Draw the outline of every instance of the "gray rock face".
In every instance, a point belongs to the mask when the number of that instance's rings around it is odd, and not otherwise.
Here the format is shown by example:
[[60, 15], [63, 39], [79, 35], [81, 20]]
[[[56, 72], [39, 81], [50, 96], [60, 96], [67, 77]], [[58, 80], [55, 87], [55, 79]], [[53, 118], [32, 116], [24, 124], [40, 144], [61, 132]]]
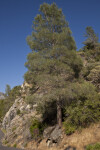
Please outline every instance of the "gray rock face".
[[[22, 103], [23, 99], [19, 99], [21, 98], [17, 99], [16, 98], [15, 102], [6, 114], [3, 120], [3, 121], [2, 125], [4, 129], [8, 128], [9, 127], [11, 122], [13, 119], [17, 114], [17, 112], [22, 105]], [[20, 104], [20, 105], [19, 106], [19, 104]]]
[[44, 130], [43, 135], [44, 138], [50, 138], [50, 134], [51, 134], [55, 127], [54, 125], [53, 127], [49, 127]]
[[2, 146], [1, 139], [2, 139], [4, 135], [1, 131], [0, 129], [0, 150], [20, 150], [22, 149], [17, 149], [13, 147], [11, 148], [12, 147], [8, 147]]
[[57, 142], [61, 136], [61, 128], [58, 127], [60, 126], [56, 126], [56, 127], [52, 132], [50, 136], [53, 141]]
[[41, 119], [41, 115], [37, 115], [36, 106], [35, 104], [35, 107], [30, 105], [27, 105], [23, 99], [24, 98], [19, 98], [15, 100], [15, 102], [6, 114], [3, 120], [2, 125], [3, 129], [7, 130], [5, 135], [4, 140], [8, 142], [9, 145], [13, 146], [15, 144], [19, 146], [20, 148], [24, 148], [24, 145], [26, 145], [28, 140], [31, 139], [30, 128], [31, 119], [34, 118], [36, 118], [40, 120]]
[[59, 141], [62, 137], [62, 132], [58, 125], [56, 126], [49, 127], [44, 130], [43, 137], [47, 139], [46, 142], [48, 147], [52, 146], [57, 145]]
[[28, 105], [24, 102], [23, 98], [19, 98], [15, 100], [15, 102], [6, 114], [3, 120], [3, 121], [2, 125], [4, 129], [8, 128], [10, 125], [12, 121], [17, 115], [21, 116], [25, 114], [29, 114], [30, 113], [35, 112], [35, 109], [31, 109], [34, 107], [30, 105]]

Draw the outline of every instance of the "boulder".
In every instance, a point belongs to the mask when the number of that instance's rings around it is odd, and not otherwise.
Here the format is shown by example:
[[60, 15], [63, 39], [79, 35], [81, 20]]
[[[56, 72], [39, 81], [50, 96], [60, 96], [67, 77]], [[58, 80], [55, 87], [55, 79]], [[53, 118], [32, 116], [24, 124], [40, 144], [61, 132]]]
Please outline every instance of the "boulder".
[[58, 125], [55, 126], [52, 126], [45, 129], [43, 133], [43, 137], [46, 139], [46, 143], [47, 147], [54, 146], [58, 145], [59, 142], [62, 137], [62, 132], [61, 127], [60, 129]]
[[46, 138], [50, 138], [50, 134], [51, 134], [55, 127], [56, 126], [53, 126], [46, 128], [43, 133], [43, 137]]
[[61, 132], [62, 134], [61, 128], [59, 128], [58, 124], [52, 132], [50, 136], [51, 139], [56, 142], [60, 139], [58, 138], [61, 138]]
[[25, 110], [28, 112], [30, 112], [32, 108], [32, 105], [29, 104], [27, 105]]

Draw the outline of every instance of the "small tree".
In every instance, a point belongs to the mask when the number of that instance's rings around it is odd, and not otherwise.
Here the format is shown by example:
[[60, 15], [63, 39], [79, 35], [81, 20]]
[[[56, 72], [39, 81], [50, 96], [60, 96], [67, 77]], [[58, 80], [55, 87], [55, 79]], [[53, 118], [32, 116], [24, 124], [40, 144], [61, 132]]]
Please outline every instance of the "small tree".
[[9, 95], [9, 97], [11, 100], [15, 100], [16, 98], [21, 96], [21, 86], [16, 86], [14, 87], [13, 87]]
[[88, 49], [94, 49], [98, 44], [98, 38], [97, 34], [96, 34], [91, 26], [87, 26], [89, 27], [86, 27], [86, 32], [85, 37], [87, 38], [83, 43], [86, 47]]
[[10, 85], [7, 84], [5, 90], [5, 95], [8, 96], [9, 96], [11, 89]]

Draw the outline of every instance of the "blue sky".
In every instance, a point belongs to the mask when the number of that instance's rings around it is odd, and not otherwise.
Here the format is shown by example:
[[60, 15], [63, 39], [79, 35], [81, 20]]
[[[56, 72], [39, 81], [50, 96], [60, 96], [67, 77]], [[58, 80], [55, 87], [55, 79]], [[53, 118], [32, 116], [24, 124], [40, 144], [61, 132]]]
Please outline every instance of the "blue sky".
[[88, 26], [92, 26], [95, 31], [99, 36], [100, 34], [100, 0], [44, 0], [0, 0], [0, 90], [1, 92], [5, 92], [5, 88], [6, 84], [9, 84], [12, 88], [17, 85], [21, 85], [24, 81], [23, 77], [24, 73], [28, 70], [23, 66], [26, 61], [27, 54], [31, 51], [30, 50], [26, 42], [26, 37], [31, 34], [32, 30], [32, 22], [34, 18], [38, 12], [39, 6], [44, 2], [50, 3], [55, 2], [59, 6], [57, 7], [62, 8], [62, 9], [67, 21], [69, 22], [69, 25], [73, 33], [74, 38], [76, 42], [77, 46], [78, 49], [82, 47], [82, 43], [84, 40], [83, 34], [85, 33], [85, 28]]

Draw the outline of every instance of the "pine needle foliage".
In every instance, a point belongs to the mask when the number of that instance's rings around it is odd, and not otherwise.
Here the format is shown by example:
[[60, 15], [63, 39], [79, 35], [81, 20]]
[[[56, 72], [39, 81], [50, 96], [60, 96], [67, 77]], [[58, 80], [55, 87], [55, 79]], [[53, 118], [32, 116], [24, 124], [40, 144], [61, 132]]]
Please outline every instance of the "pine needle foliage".
[[[60, 108], [58, 109], [61, 109], [61, 105], [62, 101], [65, 101], [65, 98], [62, 96], [66, 88], [67, 82], [72, 82], [74, 79], [79, 77], [79, 74], [82, 67], [82, 63], [81, 59], [76, 53], [76, 45], [74, 40], [72, 36], [72, 33], [69, 27], [68, 23], [65, 19], [65, 18], [61, 9], [59, 9], [55, 3], [51, 4], [52, 5], [48, 4], [45, 3], [41, 5], [39, 11], [41, 12], [34, 18], [33, 25], [33, 30], [31, 35], [27, 37], [27, 42], [30, 47], [32, 51], [28, 54], [27, 59], [27, 63], [26, 61], [25, 65], [28, 69], [24, 77], [27, 82], [32, 84], [34, 88], [38, 86], [41, 89], [45, 89], [44, 93], [46, 93], [43, 98], [45, 99], [45, 96], [48, 101], [53, 100], [60, 103], [59, 104]], [[47, 87], [48, 90], [46, 90]]]

